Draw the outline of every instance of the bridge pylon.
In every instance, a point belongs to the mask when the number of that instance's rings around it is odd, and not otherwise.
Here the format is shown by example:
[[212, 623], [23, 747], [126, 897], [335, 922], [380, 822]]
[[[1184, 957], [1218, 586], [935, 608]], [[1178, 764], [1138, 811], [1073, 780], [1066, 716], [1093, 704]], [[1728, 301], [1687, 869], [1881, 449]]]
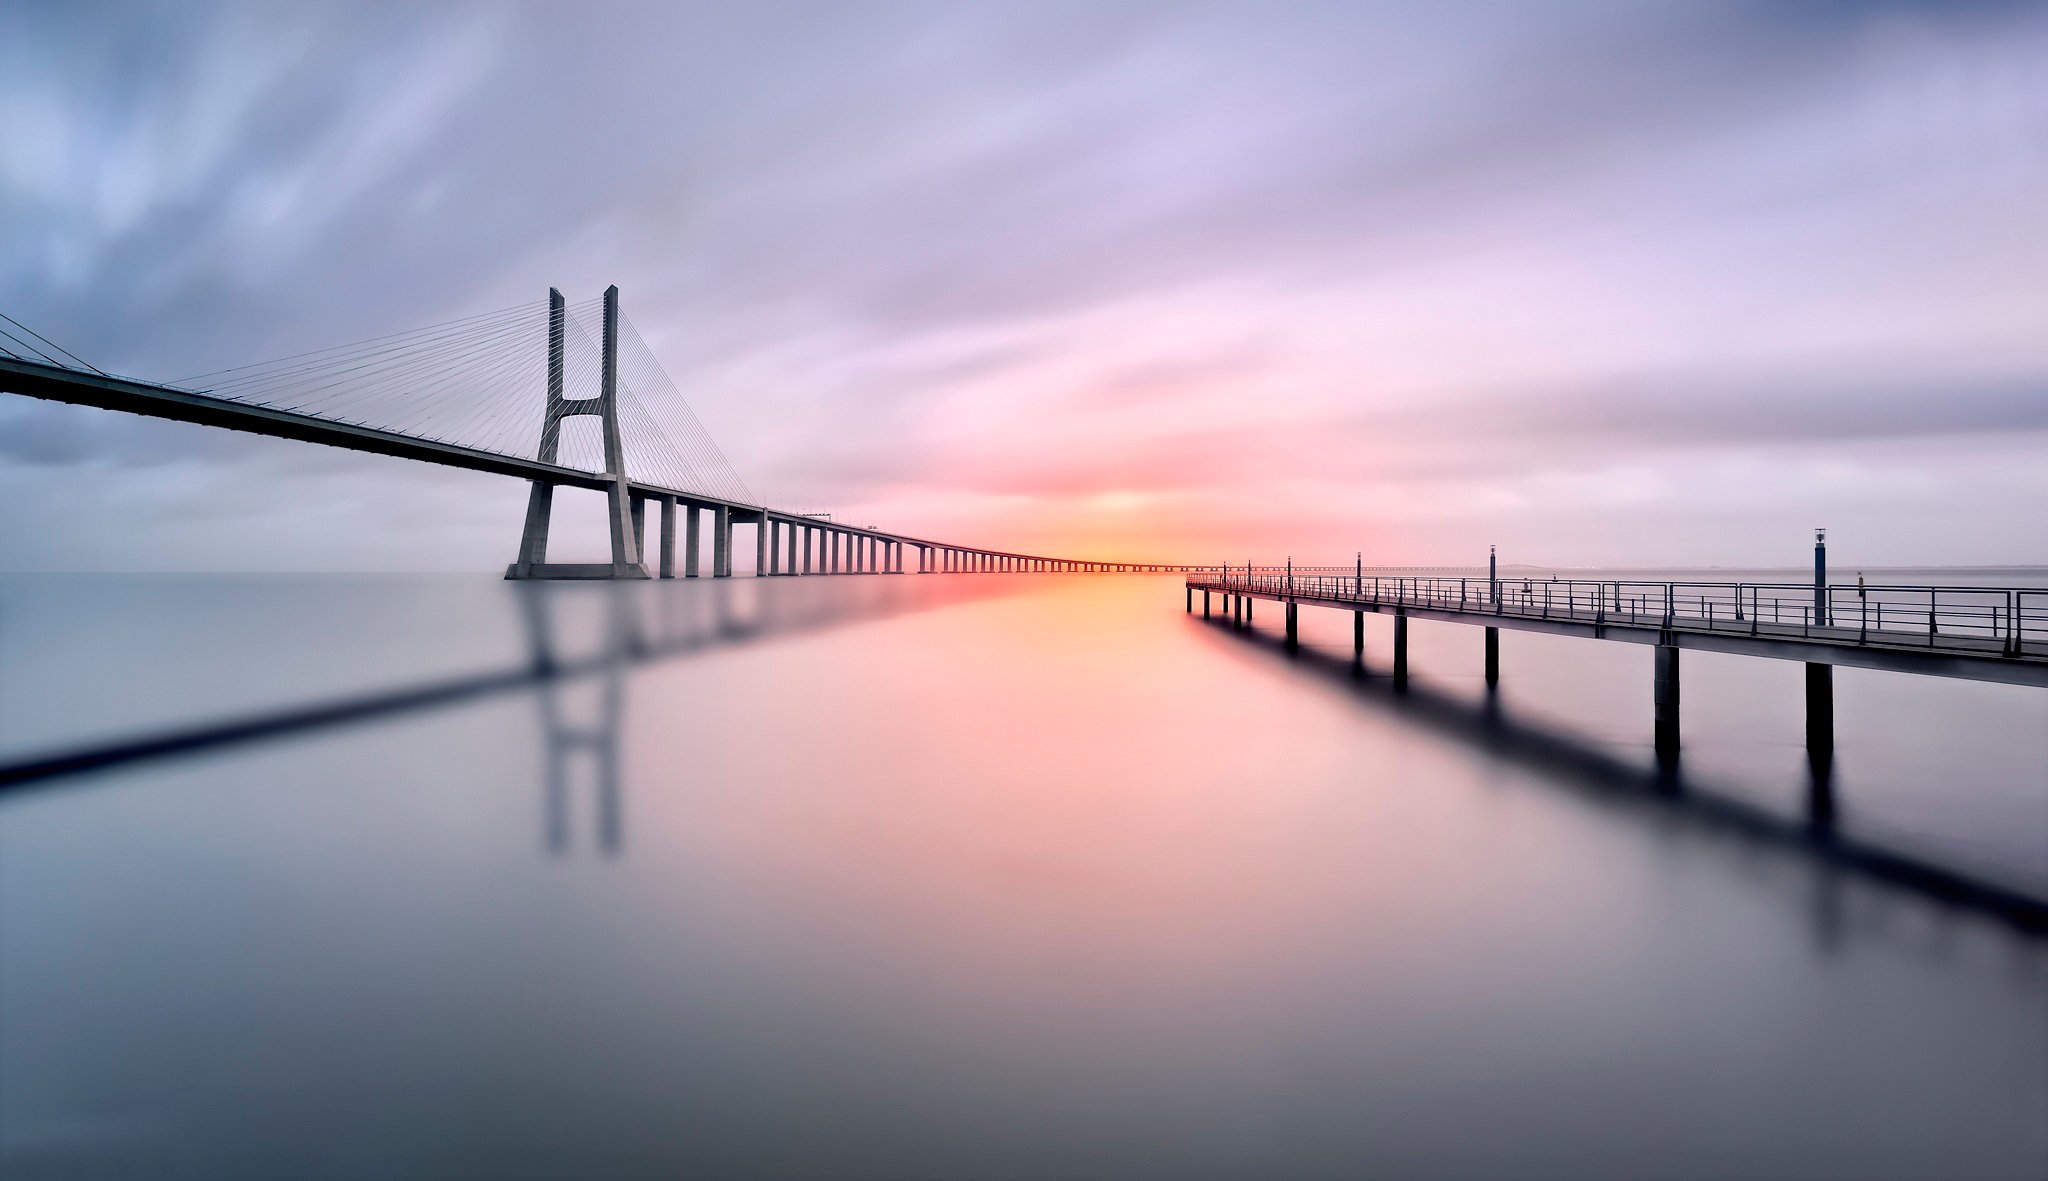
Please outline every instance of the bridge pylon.
[[651, 577], [644, 563], [627, 473], [617, 407], [618, 288], [614, 284], [604, 294], [601, 392], [597, 398], [571, 399], [563, 397], [566, 320], [565, 302], [559, 290], [551, 287], [549, 297], [547, 391], [542, 433], [537, 458], [544, 463], [557, 462], [561, 419], [576, 415], [595, 415], [601, 419], [605, 461], [612, 560], [608, 563], [558, 563], [545, 560], [555, 485], [541, 478], [532, 481], [518, 558], [506, 568], [506, 579], [643, 579]]

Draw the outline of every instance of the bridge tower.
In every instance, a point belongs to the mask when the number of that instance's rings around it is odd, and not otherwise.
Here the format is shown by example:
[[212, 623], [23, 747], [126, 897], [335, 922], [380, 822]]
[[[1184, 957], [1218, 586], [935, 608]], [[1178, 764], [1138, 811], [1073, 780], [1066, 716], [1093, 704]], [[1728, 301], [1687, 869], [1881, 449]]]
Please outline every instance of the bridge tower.
[[507, 567], [506, 579], [565, 579], [650, 578], [643, 561], [638, 526], [626, 471], [617, 407], [618, 288], [614, 284], [604, 292], [601, 391], [597, 398], [568, 399], [563, 396], [566, 316], [565, 304], [559, 289], [549, 289], [547, 396], [538, 459], [547, 464], [557, 461], [561, 419], [576, 415], [596, 415], [602, 424], [612, 560], [608, 563], [550, 563], [546, 557], [554, 484], [538, 478], [532, 482], [518, 559]]

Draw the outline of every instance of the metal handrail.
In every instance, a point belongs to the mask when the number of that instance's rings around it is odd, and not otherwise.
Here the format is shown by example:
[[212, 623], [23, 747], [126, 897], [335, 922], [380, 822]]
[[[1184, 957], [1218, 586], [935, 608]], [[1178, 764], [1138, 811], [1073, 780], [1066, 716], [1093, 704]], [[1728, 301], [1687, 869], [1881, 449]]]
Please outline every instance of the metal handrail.
[[1793, 636], [1837, 642], [2019, 657], [2048, 655], [2048, 588], [1891, 584], [1831, 584], [1817, 589], [1812, 583], [1657, 581], [1602, 579], [1369, 574], [1355, 569], [1320, 567], [1263, 572], [1254, 567], [1189, 577], [1189, 587], [1388, 606], [1773, 637]]

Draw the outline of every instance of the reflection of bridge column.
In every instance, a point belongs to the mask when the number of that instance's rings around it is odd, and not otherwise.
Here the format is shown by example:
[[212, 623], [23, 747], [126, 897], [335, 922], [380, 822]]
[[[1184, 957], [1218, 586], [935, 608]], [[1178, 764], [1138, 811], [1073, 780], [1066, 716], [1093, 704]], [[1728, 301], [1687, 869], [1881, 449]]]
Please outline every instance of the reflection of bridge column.
[[585, 751], [592, 762], [597, 842], [607, 855], [616, 855], [621, 848], [623, 829], [619, 731], [622, 714], [624, 657], [632, 644], [632, 629], [625, 615], [628, 605], [622, 595], [614, 595], [608, 603], [607, 649], [599, 675], [597, 714], [592, 724], [578, 726], [570, 720], [561, 698], [567, 688], [554, 674], [559, 665], [554, 656], [547, 593], [537, 588], [520, 596], [534, 667], [541, 678], [536, 693], [546, 750], [544, 797], [545, 844], [552, 853], [566, 853], [571, 839], [570, 802], [573, 755]]

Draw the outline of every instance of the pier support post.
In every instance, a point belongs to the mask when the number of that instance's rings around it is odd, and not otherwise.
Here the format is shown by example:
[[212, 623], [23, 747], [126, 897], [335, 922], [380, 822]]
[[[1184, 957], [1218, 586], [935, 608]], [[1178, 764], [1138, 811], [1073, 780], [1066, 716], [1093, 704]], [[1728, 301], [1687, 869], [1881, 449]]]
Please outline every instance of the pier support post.
[[1393, 621], [1393, 677], [1397, 684], [1405, 683], [1408, 676], [1408, 631], [1409, 621], [1404, 612], [1397, 611]]
[[770, 534], [772, 524], [764, 511], [757, 521], [756, 536], [755, 577], [767, 576], [772, 573]]
[[732, 571], [731, 554], [732, 526], [730, 506], [720, 505], [715, 510], [713, 522], [713, 578], [731, 577]]
[[1671, 645], [1658, 645], [1655, 649], [1654, 688], [1654, 746], [1659, 763], [1667, 766], [1676, 761], [1680, 743], [1680, 689], [1679, 648]]
[[676, 498], [672, 496], [662, 496], [661, 500], [659, 558], [659, 578], [673, 579], [675, 575], [675, 534]]
[[1192, 614], [1193, 587], [1184, 587], [1184, 612]]
[[1486, 685], [1490, 688], [1497, 686], [1499, 679], [1499, 628], [1489, 626], [1484, 628], [1484, 676]]
[[1365, 643], [1364, 611], [1354, 611], [1354, 653], [1363, 654]]
[[1285, 617], [1286, 637], [1287, 642], [1290, 647], [1298, 645], [1298, 629], [1297, 604], [1289, 601], [1286, 605]]
[[685, 535], [684, 578], [699, 578], [701, 540], [700, 507], [696, 505], [688, 505], [685, 511]]
[[1202, 594], [1204, 610], [1204, 619], [1211, 618], [1211, 592], [1205, 589]]
[[1834, 746], [1834, 718], [1833, 665], [1809, 662], [1805, 666], [1806, 726], [1806, 740], [1810, 755], [1823, 760], [1831, 757]]

